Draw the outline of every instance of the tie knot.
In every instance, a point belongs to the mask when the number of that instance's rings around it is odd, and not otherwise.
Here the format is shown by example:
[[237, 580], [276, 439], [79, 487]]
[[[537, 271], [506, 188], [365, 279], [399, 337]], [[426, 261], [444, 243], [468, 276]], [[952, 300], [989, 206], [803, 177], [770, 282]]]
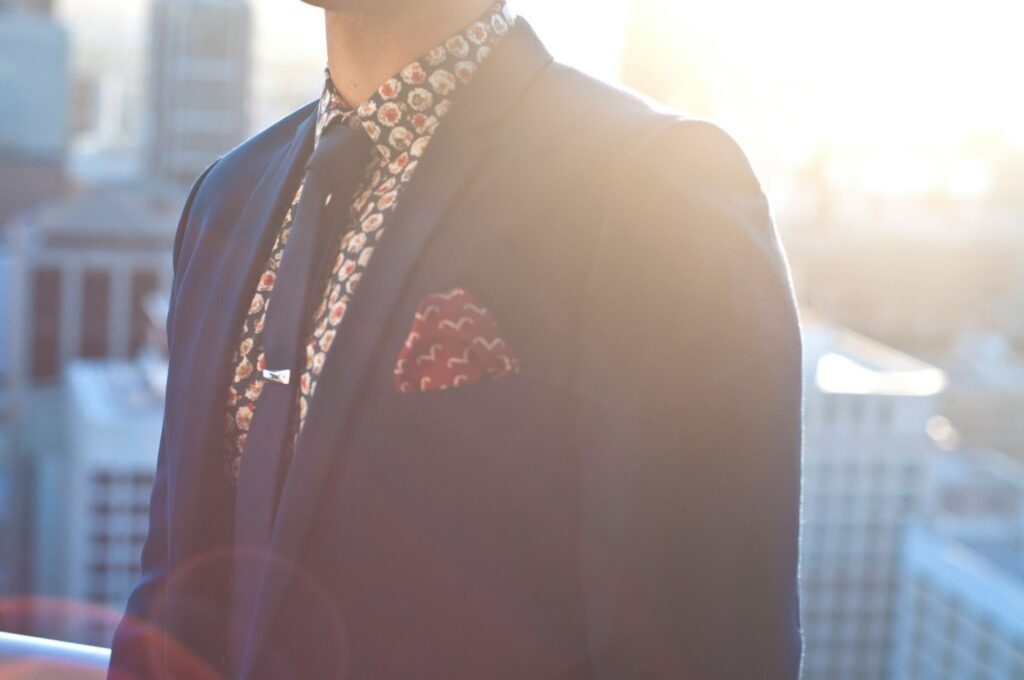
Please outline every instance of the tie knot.
[[355, 129], [345, 124], [335, 123], [324, 130], [306, 164], [307, 176], [312, 175], [322, 182], [332, 191], [348, 189], [360, 179], [368, 161], [373, 145], [368, 135], [362, 129]]

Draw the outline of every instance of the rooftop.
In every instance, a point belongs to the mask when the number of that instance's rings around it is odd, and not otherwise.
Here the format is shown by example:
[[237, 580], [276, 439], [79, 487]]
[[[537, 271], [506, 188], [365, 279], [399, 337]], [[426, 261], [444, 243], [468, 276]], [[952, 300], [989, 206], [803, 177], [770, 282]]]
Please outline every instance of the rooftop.
[[171, 247], [184, 200], [181, 190], [151, 180], [139, 179], [128, 182], [110, 183], [77, 187], [59, 199], [43, 204], [21, 220], [15, 220], [12, 226], [19, 227], [34, 242], [42, 241], [53, 247], [113, 250], [167, 250]]
[[924, 569], [945, 589], [951, 589], [975, 606], [985, 606], [989, 615], [1003, 620], [1002, 626], [1009, 625], [1016, 629], [1020, 627], [1024, 610], [1024, 553], [1019, 542], [991, 542], [963, 539], [951, 533], [916, 525], [908, 531], [907, 556], [920, 569]]
[[830, 324], [810, 312], [803, 312], [804, 367], [805, 375], [813, 377], [816, 387], [823, 392], [846, 394], [916, 396], [929, 396], [943, 392], [947, 383], [946, 374], [937, 367], [848, 329]]
[[993, 332], [965, 331], [958, 338], [950, 357], [944, 364], [952, 382], [958, 386], [1003, 392], [1024, 393], [1024, 359], [1016, 352], [1009, 339], [1004, 334]]
[[120, 359], [76, 360], [69, 365], [66, 376], [69, 399], [79, 413], [89, 421], [100, 424], [116, 424], [125, 420], [159, 415], [163, 408], [166, 371], [166, 363], [161, 359], [144, 355], [133, 361]]

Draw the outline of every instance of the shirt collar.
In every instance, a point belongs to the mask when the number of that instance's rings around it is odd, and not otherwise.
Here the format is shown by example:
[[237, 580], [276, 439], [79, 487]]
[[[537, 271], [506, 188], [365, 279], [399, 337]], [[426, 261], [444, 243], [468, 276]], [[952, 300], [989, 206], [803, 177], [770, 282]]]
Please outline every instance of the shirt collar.
[[380, 86], [370, 97], [354, 107], [348, 104], [334, 86], [328, 68], [324, 68], [324, 85], [318, 107], [315, 135], [316, 143], [328, 125], [344, 124], [363, 129], [375, 144], [380, 154], [387, 160], [398, 136], [403, 141], [431, 136], [450, 106], [452, 94], [471, 79], [478, 67], [515, 22], [515, 17], [504, 0], [498, 0], [469, 25], [403, 68]]

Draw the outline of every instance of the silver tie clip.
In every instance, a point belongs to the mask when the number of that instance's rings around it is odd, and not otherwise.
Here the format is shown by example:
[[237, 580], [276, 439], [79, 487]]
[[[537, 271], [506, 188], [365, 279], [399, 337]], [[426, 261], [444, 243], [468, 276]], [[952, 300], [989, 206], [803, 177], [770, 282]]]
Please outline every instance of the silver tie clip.
[[283, 384], [288, 384], [290, 381], [290, 369], [277, 370], [263, 369], [263, 377], [268, 380]]

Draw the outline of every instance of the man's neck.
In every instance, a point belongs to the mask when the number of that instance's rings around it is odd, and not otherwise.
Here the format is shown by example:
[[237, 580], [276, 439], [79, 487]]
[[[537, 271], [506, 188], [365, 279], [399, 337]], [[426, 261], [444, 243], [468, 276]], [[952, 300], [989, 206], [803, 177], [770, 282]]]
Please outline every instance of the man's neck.
[[328, 63], [333, 84], [348, 104], [354, 106], [369, 98], [378, 87], [402, 68], [468, 25], [495, 0], [420, 0], [411, 2], [367, 2], [363, 9], [325, 10], [325, 17]]

